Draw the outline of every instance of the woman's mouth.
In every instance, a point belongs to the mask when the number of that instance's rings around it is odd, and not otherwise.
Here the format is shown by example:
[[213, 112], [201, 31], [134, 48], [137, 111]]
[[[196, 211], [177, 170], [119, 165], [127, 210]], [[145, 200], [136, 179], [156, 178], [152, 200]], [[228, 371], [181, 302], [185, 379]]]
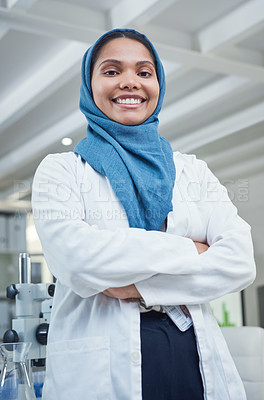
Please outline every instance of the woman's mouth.
[[115, 103], [122, 105], [138, 105], [146, 101], [147, 100], [140, 96], [133, 96], [129, 95], [131, 96], [119, 96], [111, 100]]

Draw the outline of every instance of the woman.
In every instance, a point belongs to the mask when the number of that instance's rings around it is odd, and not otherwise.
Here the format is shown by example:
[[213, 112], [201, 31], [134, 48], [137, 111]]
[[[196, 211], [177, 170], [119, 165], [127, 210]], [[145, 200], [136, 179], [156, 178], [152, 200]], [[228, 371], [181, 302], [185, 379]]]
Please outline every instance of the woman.
[[165, 91], [164, 71], [157, 53], [146, 37], [130, 29], [116, 29], [102, 36], [86, 53], [83, 60], [80, 108], [88, 120], [87, 137], [78, 144], [73, 152], [49, 155], [41, 162], [34, 179], [32, 200], [35, 222], [49, 267], [57, 279], [47, 350], [47, 371], [43, 394], [45, 400], [75, 399], [148, 400], [242, 400], [246, 398], [243, 387], [218, 326], [211, 313], [208, 302], [227, 293], [243, 289], [253, 281], [255, 274], [250, 228], [238, 215], [225, 190], [203, 162], [191, 156], [173, 153], [168, 142], [158, 134], [158, 118]]

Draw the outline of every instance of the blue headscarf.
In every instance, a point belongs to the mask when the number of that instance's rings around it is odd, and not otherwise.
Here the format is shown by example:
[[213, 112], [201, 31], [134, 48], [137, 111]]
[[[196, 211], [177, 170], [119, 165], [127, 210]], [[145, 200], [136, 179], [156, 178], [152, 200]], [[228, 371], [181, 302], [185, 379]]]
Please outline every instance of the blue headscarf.
[[130, 126], [124, 125], [111, 120], [98, 109], [94, 102], [91, 87], [91, 58], [94, 47], [103, 37], [111, 32], [135, 31], [131, 29], [114, 29], [100, 37], [94, 45], [88, 49], [83, 58], [82, 67], [82, 81], [80, 91], [80, 109], [84, 114], [88, 122], [87, 137], [80, 141], [73, 151], [78, 154], [97, 171], [107, 177], [116, 195], [122, 204], [126, 212], [130, 227], [143, 228], [147, 230], [159, 230], [167, 216], [172, 209], [172, 195], [175, 178], [175, 168], [173, 160], [173, 153], [169, 142], [158, 134], [158, 117], [162, 104], [165, 92], [165, 76], [163, 66], [155, 49], [149, 40], [143, 35], [152, 47], [156, 60], [156, 69], [160, 89], [158, 103], [152, 115], [140, 125]]

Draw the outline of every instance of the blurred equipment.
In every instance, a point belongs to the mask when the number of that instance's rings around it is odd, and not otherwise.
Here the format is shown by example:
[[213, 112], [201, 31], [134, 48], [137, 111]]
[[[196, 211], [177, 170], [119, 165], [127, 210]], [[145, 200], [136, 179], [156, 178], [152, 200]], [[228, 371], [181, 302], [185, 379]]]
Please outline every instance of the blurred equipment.
[[248, 400], [259, 400], [264, 399], [264, 328], [259, 327], [242, 326], [244, 327], [225, 327], [221, 328], [222, 332], [224, 336], [238, 371], [243, 382]]
[[26, 342], [19, 342], [21, 343], [3, 344], [0, 345], [0, 351], [3, 364], [3, 368], [1, 373], [0, 382], [0, 400], [36, 400], [34, 389], [28, 374], [26, 363], [31, 344]]
[[27, 359], [32, 360], [32, 366], [43, 366], [45, 362], [47, 338], [53, 299], [55, 289], [55, 285], [50, 283], [39, 283], [35, 284], [31, 283], [31, 265], [29, 253], [20, 253], [19, 257], [18, 284], [11, 284], [7, 289], [7, 297], [16, 301], [15, 313], [16, 317], [12, 321], [12, 328], [4, 333], [4, 343], [23, 342], [32, 342]]

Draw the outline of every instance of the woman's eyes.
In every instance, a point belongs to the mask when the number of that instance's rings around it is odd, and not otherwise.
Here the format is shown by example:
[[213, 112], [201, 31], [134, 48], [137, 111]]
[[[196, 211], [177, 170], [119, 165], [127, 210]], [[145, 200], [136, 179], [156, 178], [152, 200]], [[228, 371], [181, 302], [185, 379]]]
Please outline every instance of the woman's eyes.
[[147, 71], [143, 71], [139, 73], [139, 76], [147, 77], [153, 75], [149, 72]]
[[[119, 74], [120, 72], [113, 70], [109, 70], [104, 72], [104, 75], [111, 76], [115, 76]], [[138, 76], [144, 77], [148, 77], [152, 75], [152, 73], [147, 71], [142, 71], [136, 74], [140, 75]]]
[[108, 70], [110, 71], [105, 71], [104, 74], [110, 76], [116, 76], [114, 75], [118, 74], [118, 72], [113, 70]]

